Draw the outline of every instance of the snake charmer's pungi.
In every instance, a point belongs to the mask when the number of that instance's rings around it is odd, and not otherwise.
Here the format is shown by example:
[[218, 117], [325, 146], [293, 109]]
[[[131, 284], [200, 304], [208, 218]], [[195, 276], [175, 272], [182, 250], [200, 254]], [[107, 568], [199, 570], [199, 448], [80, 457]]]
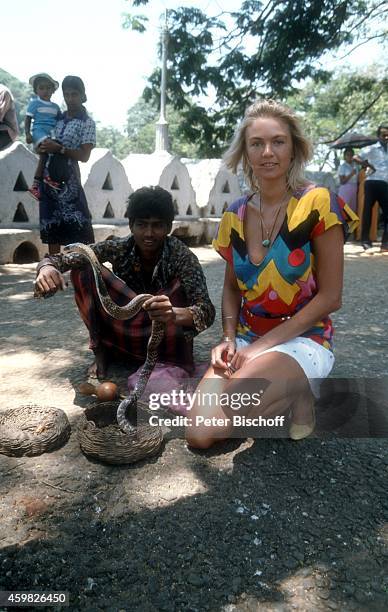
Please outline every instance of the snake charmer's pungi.
[[159, 187], [145, 187], [136, 191], [130, 196], [127, 214], [132, 235], [124, 238], [115, 238], [90, 245], [99, 261], [112, 263], [113, 275], [107, 268], [103, 268], [103, 278], [112, 299], [122, 307], [138, 294], [150, 293], [154, 296], [143, 304], [142, 309], [133, 319], [118, 321], [104, 311], [97, 294], [92, 271], [84, 255], [78, 253], [58, 254], [45, 257], [38, 266], [36, 287], [39, 292], [47, 295], [65, 287], [62, 273], [70, 269], [75, 291], [75, 297], [81, 316], [89, 330], [90, 346], [96, 357], [96, 372], [99, 377], [105, 377], [108, 363], [118, 357], [133, 365], [139, 365], [145, 360], [148, 340], [151, 332], [151, 321], [165, 322], [165, 335], [158, 349], [159, 359], [164, 363], [177, 364], [191, 375], [194, 369], [193, 354], [193, 337], [214, 323], [215, 311], [208, 294], [205, 277], [197, 257], [179, 240], [173, 236], [168, 236], [172, 226], [174, 210], [171, 194]]

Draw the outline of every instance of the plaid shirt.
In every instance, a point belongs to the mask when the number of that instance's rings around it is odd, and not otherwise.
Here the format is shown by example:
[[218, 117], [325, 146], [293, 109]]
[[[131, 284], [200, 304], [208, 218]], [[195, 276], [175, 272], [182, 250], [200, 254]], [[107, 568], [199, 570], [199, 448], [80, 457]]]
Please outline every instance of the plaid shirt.
[[[167, 236], [160, 259], [154, 269], [150, 286], [145, 285], [140, 258], [133, 236], [121, 238], [115, 238], [89, 245], [93, 250], [101, 263], [110, 262], [114, 273], [126, 283], [136, 294], [147, 293], [155, 294], [171, 283], [172, 279], [179, 279], [186, 295], [189, 309], [193, 317], [193, 329], [185, 328], [185, 334], [187, 339], [196, 335], [212, 325], [215, 317], [215, 309], [209, 297], [205, 277], [198, 259], [183, 242], [173, 236]], [[51, 263], [61, 272], [84, 267], [87, 260], [82, 254], [74, 253], [46, 256], [38, 266], [38, 271], [46, 264]]]

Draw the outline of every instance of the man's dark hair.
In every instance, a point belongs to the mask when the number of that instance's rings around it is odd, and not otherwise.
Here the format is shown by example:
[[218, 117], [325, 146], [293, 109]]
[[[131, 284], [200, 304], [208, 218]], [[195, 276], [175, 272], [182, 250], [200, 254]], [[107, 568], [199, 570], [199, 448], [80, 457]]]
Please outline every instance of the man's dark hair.
[[164, 220], [167, 225], [171, 225], [175, 215], [173, 202], [171, 194], [164, 189], [158, 186], [142, 187], [131, 194], [128, 199], [128, 204], [125, 216], [128, 218], [130, 226], [137, 218], [149, 218], [153, 217]]
[[380, 125], [377, 129], [377, 137], [381, 136], [380, 135], [381, 130], [384, 129], [388, 129], [388, 125], [387, 124], [384, 124]]

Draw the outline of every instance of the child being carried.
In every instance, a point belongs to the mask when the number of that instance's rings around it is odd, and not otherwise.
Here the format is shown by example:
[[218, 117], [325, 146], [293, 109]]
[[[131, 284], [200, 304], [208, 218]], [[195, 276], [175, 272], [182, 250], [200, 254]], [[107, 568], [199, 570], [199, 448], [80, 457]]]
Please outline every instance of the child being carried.
[[[55, 139], [55, 127], [58, 120], [61, 116], [61, 112], [59, 106], [55, 103], [51, 101], [51, 97], [60, 84], [46, 73], [39, 73], [30, 77], [29, 82], [33, 89], [36, 97], [31, 100], [26, 111], [25, 127], [26, 143], [34, 143], [34, 150], [38, 152], [39, 145], [45, 140], [49, 138]], [[33, 184], [29, 191], [33, 197], [39, 200], [41, 196], [41, 186], [47, 154], [40, 154], [37, 168], [35, 174]], [[59, 184], [52, 180], [49, 176], [45, 176], [44, 182], [48, 184], [55, 189], [59, 189]]]

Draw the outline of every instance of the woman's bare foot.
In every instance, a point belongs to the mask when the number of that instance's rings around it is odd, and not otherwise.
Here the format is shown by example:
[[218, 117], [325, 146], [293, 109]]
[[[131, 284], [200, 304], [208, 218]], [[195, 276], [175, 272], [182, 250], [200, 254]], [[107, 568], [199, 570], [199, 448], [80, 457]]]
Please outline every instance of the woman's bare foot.
[[88, 376], [92, 378], [102, 379], [106, 378], [108, 369], [108, 360], [106, 352], [104, 349], [94, 349], [95, 360], [88, 369]]

